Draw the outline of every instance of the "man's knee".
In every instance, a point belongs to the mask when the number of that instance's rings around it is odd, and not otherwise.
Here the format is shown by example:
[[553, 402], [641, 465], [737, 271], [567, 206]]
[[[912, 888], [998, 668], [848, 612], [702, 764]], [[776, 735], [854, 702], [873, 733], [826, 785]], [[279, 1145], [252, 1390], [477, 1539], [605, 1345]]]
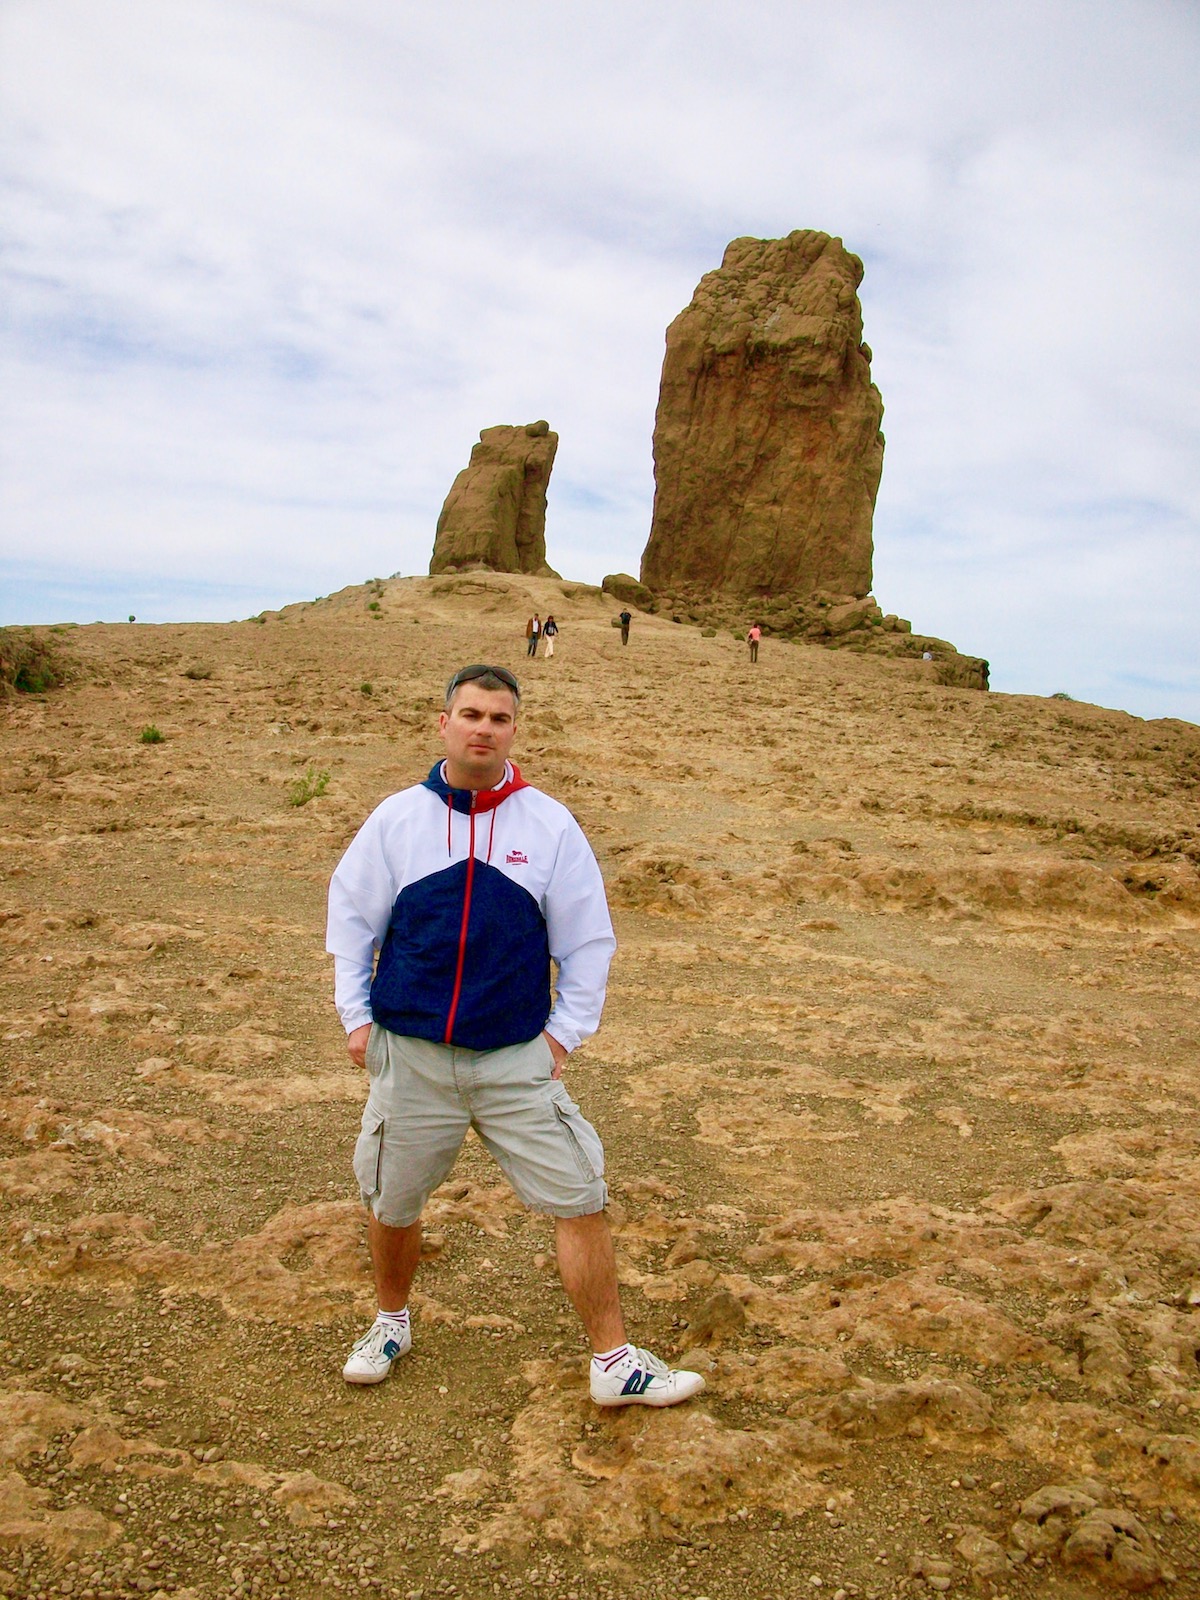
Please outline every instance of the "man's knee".
[[405, 1220], [406, 1212], [385, 1212], [382, 1216], [374, 1203], [367, 1206], [369, 1232], [377, 1234], [388, 1244], [395, 1240], [399, 1240], [415, 1229], [419, 1229], [421, 1218], [420, 1211], [410, 1220]]
[[423, 1212], [419, 1212], [411, 1221], [386, 1220], [380, 1216], [373, 1205], [367, 1207], [368, 1215], [368, 1222], [371, 1232], [377, 1234], [386, 1245], [402, 1245], [412, 1234], [421, 1232]]

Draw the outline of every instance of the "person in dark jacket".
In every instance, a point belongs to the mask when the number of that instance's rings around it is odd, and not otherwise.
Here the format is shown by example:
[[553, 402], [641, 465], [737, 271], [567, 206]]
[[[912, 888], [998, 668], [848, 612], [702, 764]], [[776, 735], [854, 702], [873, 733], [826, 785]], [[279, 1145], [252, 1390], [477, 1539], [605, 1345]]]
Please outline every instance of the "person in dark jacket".
[[701, 1375], [674, 1369], [626, 1340], [605, 1203], [604, 1148], [561, 1080], [569, 1053], [598, 1026], [614, 941], [601, 874], [583, 832], [565, 807], [527, 783], [509, 756], [516, 730], [520, 688], [507, 669], [478, 664], [452, 676], [438, 726], [446, 754], [423, 782], [384, 799], [352, 840], [330, 883], [327, 946], [335, 961], [335, 998], [352, 1060], [369, 1073], [370, 1087], [353, 1165], [365, 1206], [379, 1309], [375, 1321], [350, 1352], [342, 1374], [352, 1384], [376, 1384], [411, 1347], [408, 1295], [420, 1253], [422, 1211], [431, 1192], [447, 1177], [468, 1129], [473, 1127], [525, 1204], [554, 1217], [560, 1277], [591, 1339], [590, 1393], [599, 1406], [674, 1405], [704, 1388]]

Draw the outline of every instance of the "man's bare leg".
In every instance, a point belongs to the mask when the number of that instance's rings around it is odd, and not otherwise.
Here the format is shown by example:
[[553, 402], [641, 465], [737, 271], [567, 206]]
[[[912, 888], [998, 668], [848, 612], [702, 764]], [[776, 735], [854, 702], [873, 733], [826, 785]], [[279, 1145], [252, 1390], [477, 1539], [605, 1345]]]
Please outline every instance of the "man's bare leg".
[[626, 1337], [619, 1298], [614, 1250], [607, 1216], [603, 1211], [579, 1217], [556, 1219], [556, 1252], [561, 1281], [583, 1323], [594, 1351], [609, 1351], [625, 1343]]
[[584, 1324], [594, 1352], [589, 1371], [589, 1390], [593, 1401], [604, 1408], [640, 1404], [658, 1407], [675, 1405], [703, 1391], [706, 1382], [700, 1373], [671, 1369], [651, 1353], [631, 1346], [618, 1355], [618, 1348], [627, 1344], [619, 1298], [614, 1249], [606, 1215], [601, 1212], [573, 1219], [558, 1219], [556, 1236], [558, 1263], [562, 1282]]
[[420, 1255], [422, 1235], [421, 1219], [406, 1227], [394, 1227], [384, 1224], [368, 1212], [368, 1239], [380, 1311], [398, 1312], [406, 1307], [411, 1286]]
[[368, 1211], [368, 1238], [380, 1314], [365, 1334], [355, 1343], [343, 1368], [343, 1378], [350, 1384], [375, 1384], [386, 1378], [394, 1361], [406, 1354], [411, 1347], [411, 1332], [406, 1308], [409, 1292], [420, 1254], [422, 1231], [420, 1219], [411, 1225], [397, 1228], [382, 1223]]

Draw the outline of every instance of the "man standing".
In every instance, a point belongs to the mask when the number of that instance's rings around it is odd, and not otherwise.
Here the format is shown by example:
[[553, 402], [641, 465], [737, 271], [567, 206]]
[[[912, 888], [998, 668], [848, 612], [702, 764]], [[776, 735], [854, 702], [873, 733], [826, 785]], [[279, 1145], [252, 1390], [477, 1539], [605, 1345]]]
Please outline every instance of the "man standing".
[[[559, 1274], [591, 1340], [590, 1392], [599, 1406], [674, 1405], [705, 1388], [701, 1375], [674, 1369], [626, 1341], [608, 1222], [602, 1143], [562, 1084], [563, 1062], [598, 1025], [615, 941], [598, 866], [583, 833], [564, 806], [526, 783], [509, 757], [521, 697], [516, 679], [504, 668], [473, 665], [451, 677], [438, 723], [446, 754], [422, 783], [387, 798], [368, 818], [345, 853], [330, 884], [327, 948], [335, 959], [335, 998], [351, 1057], [372, 1080], [353, 1163], [368, 1216], [368, 1235], [379, 1308], [374, 1324], [354, 1346], [342, 1372], [349, 1384], [379, 1383], [412, 1345], [407, 1299], [420, 1254], [421, 1214], [429, 1195], [448, 1175], [468, 1128], [473, 1126], [526, 1206], [554, 1216]], [[556, 999], [551, 1007], [551, 961], [558, 967]]]
[[625, 608], [619, 615], [620, 628], [621, 634], [621, 641], [623, 645], [628, 645], [630, 625], [632, 620], [632, 614]]
[[535, 658], [541, 631], [541, 624], [540, 615], [536, 612], [527, 622], [526, 636], [527, 640], [527, 655]]

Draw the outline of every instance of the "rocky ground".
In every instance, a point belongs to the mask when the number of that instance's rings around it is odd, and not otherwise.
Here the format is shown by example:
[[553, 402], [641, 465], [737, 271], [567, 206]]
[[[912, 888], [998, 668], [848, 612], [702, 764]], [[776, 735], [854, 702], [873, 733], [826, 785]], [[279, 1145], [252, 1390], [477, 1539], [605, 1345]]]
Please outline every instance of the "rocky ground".
[[[109, 1596], [675, 1597], [807, 1596], [1200, 1594], [1200, 830], [1200, 729], [1064, 702], [943, 688], [915, 664], [768, 641], [755, 668], [736, 639], [639, 615], [626, 650], [597, 591], [540, 579], [398, 579], [231, 626], [98, 626], [50, 636], [81, 670], [70, 686], [0, 706], [0, 1594]], [[605, 1134], [626, 1311], [640, 1341], [708, 1371], [703, 1400], [671, 1412], [597, 1413], [585, 1396], [583, 1346], [554, 1272], [548, 1223], [521, 1211], [476, 1143], [432, 1203], [411, 1358], [378, 1390], [347, 1389], [339, 1366], [374, 1307], [349, 1157], [366, 1085], [344, 1053], [323, 946], [323, 890], [339, 853], [371, 805], [429, 768], [440, 681], [474, 658], [512, 665], [528, 687], [516, 754], [527, 776], [570, 804], [593, 840], [609, 885], [620, 942], [603, 1030], [567, 1067], [573, 1093]], [[522, 625], [534, 606], [563, 625], [555, 660], [525, 663]]]

